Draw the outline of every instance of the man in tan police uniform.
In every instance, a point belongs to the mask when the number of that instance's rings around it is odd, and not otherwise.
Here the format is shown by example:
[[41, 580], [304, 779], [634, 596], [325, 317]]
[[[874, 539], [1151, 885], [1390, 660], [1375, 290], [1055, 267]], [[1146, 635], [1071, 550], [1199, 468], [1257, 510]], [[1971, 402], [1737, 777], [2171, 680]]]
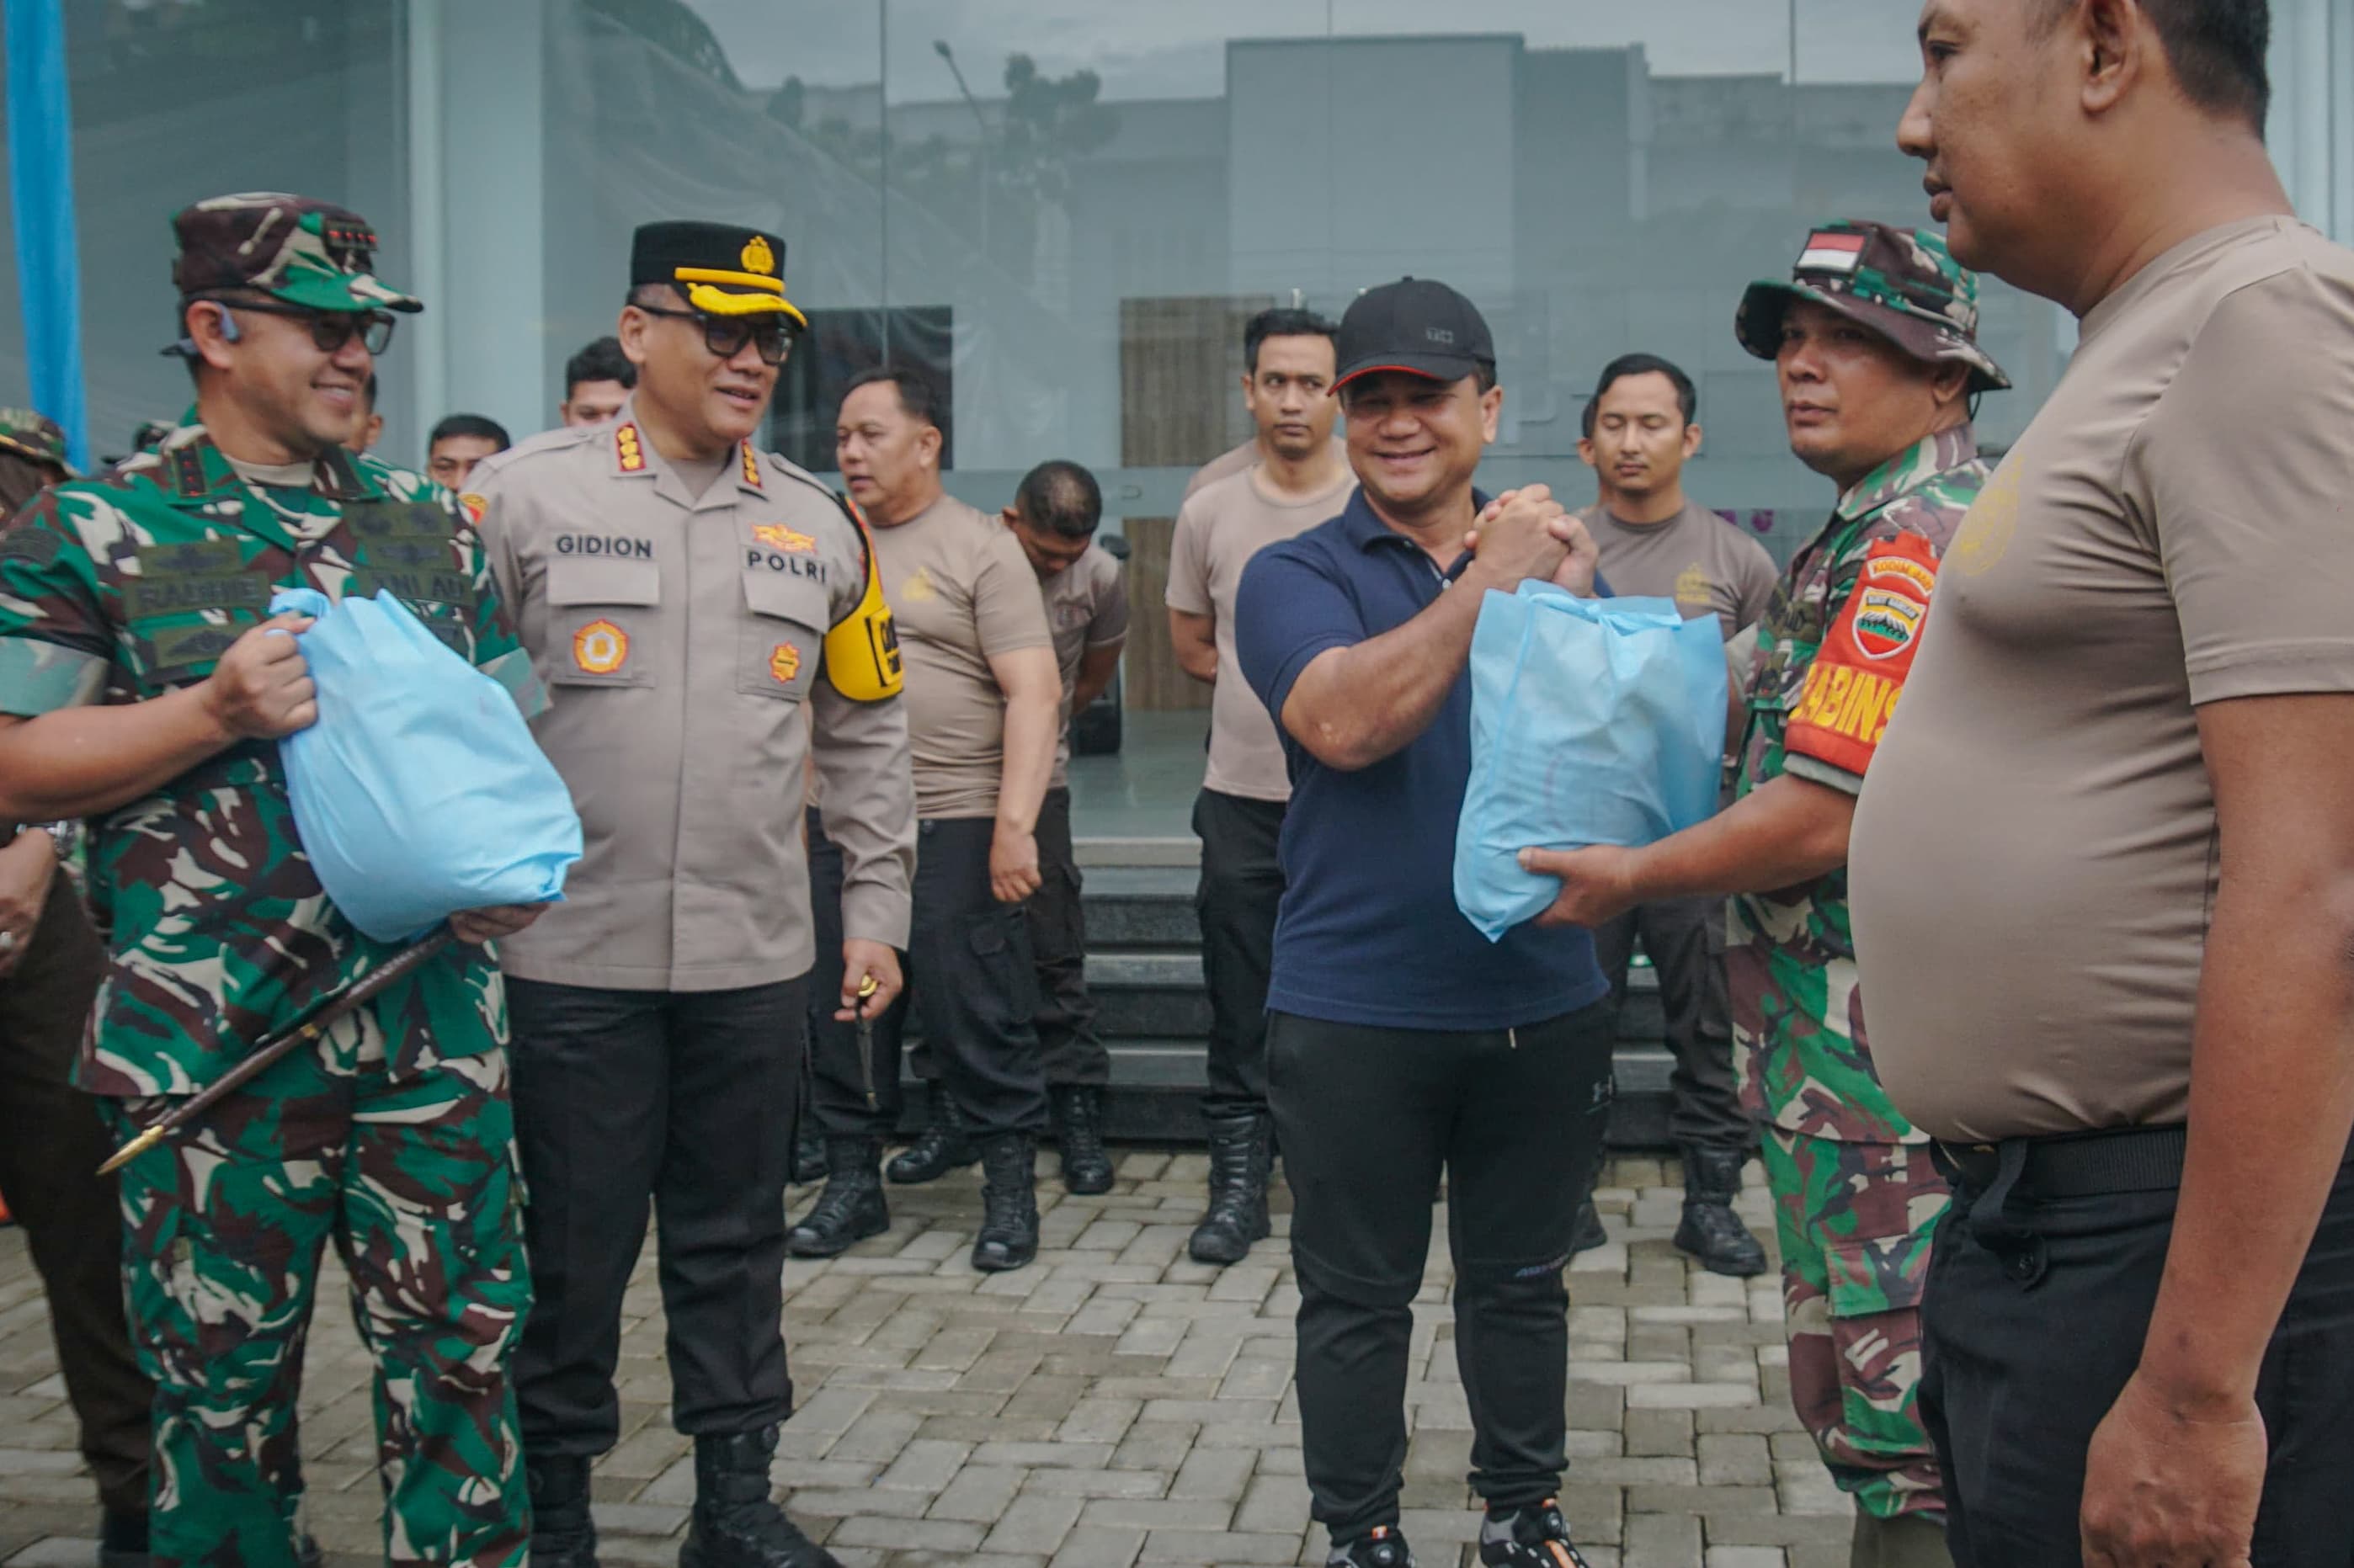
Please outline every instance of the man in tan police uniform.
[[898, 992], [915, 845], [915, 806], [896, 643], [860, 528], [845, 506], [805, 473], [751, 445], [801, 313], [783, 296], [781, 239], [722, 225], [663, 222], [638, 229], [619, 334], [640, 381], [612, 425], [550, 432], [482, 464], [472, 496], [523, 640], [556, 699], [535, 733], [573, 790], [584, 822], [587, 853], [543, 929], [502, 946], [514, 1019], [518, 1142], [532, 1198], [525, 1232], [537, 1297], [515, 1363], [535, 1510], [534, 1559], [572, 1567], [595, 1562], [587, 1469], [619, 1436], [615, 1373], [622, 1295], [655, 1204], [677, 1427], [696, 1439], [697, 1504], [682, 1563], [689, 1568], [831, 1565], [769, 1499], [769, 1463], [793, 1401], [780, 1330], [785, 1187], [809, 975], [817, 958], [799, 815], [812, 736], [829, 834], [846, 860], [840, 995], [845, 1011], [871, 976], [870, 1016]]
[[1102, 1093], [1109, 1079], [1109, 1054], [1096, 1029], [1096, 1008], [1085, 981], [1086, 937], [1082, 877], [1073, 842], [1068, 770], [1073, 750], [1073, 721], [1108, 690], [1117, 673], [1130, 621], [1126, 582], [1119, 559], [1095, 540], [1103, 511], [1100, 486], [1087, 468], [1067, 460], [1048, 460], [1025, 473], [1002, 518], [1038, 577], [1062, 689], [1055, 761], [1035, 830], [1042, 886], [1024, 902], [1040, 994], [1034, 1014], [1063, 1179], [1068, 1191], [1081, 1194], [1107, 1193], [1113, 1184], [1114, 1168], [1102, 1139]]
[[[1023, 903], [1042, 885], [1035, 831], [1052, 770], [1062, 690], [1037, 580], [1017, 541], [1001, 524], [945, 493], [940, 478], [945, 402], [931, 380], [912, 368], [885, 366], [854, 376], [843, 397], [836, 429], [839, 471], [874, 530], [872, 547], [906, 650], [907, 717], [919, 828], [908, 960], [910, 1000], [940, 1075], [940, 1113], [952, 1107], [968, 1128], [983, 1163], [983, 1217], [970, 1256], [975, 1268], [995, 1273], [1033, 1262], [1040, 1235], [1034, 1186], [1035, 1138], [1047, 1127], [1047, 1099], [1036, 1026], [1037, 983]], [[868, 1042], [844, 1027], [820, 1028], [812, 1050], [813, 1100], [827, 1142], [827, 1188], [789, 1234], [796, 1256], [832, 1256], [888, 1225], [880, 1154], [900, 1111], [903, 1006], [882, 1018]], [[828, 849], [812, 838], [820, 910], [834, 902]]]

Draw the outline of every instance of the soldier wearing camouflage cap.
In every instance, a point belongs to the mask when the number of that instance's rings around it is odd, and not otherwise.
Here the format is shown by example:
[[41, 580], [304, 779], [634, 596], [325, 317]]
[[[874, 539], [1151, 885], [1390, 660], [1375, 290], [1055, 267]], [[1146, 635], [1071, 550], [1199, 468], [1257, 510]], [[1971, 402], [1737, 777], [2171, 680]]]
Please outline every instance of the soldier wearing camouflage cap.
[[1783, 1257], [1792, 1400], [1839, 1485], [1857, 1499], [1855, 1563], [1946, 1563], [1940, 1471], [1918, 1410], [1920, 1302], [1933, 1228], [1947, 1199], [1923, 1138], [1888, 1102], [1869, 1057], [1847, 903], [1847, 841], [1856, 797], [1913, 662], [1946, 548], [1988, 475], [1969, 421], [1972, 397], [2009, 382], [1977, 342], [1978, 283], [1934, 233], [1842, 221], [1810, 233], [1790, 277], [1755, 283], [1740, 304], [1735, 334], [1752, 355], [1775, 360], [1792, 453], [1840, 487], [1833, 515], [1786, 571], [1752, 649], [1739, 652], [1746, 674], [1735, 803], [1712, 821], [1646, 848], [1530, 852], [1529, 865], [1563, 877], [1565, 889], [1547, 918], [1595, 925], [1638, 901], [1702, 893], [1731, 893], [1726, 969], [1749, 1099], [1769, 1123], [1763, 1152]]
[[[300, 196], [256, 194], [207, 200], [179, 213], [177, 342], [196, 384], [195, 408], [150, 450], [43, 494], [0, 537], [0, 821], [90, 818], [90, 890], [112, 935], [105, 980], [75, 1075], [126, 1138], [225, 1074], [258, 1038], [292, 1024], [393, 957], [328, 903], [297, 839], [276, 741], [316, 719], [315, 694], [294, 637], [308, 622], [268, 614], [274, 589], [307, 586], [333, 599], [387, 589], [533, 714], [545, 700], [498, 600], [486, 551], [455, 500], [423, 479], [343, 449], [395, 313], [420, 307], [370, 275], [376, 236], [355, 214]], [[154, 1381], [153, 1551], [160, 1561], [286, 1565], [301, 1558], [298, 1372], [323, 1246], [337, 1245], [373, 1354], [387, 1562], [514, 1563], [525, 1559], [529, 1531], [507, 1352], [528, 1305], [513, 1163], [501, 981], [479, 943], [526, 925], [536, 910], [473, 911], [452, 919], [462, 941], [122, 1171], [127, 1300], [139, 1361]]]

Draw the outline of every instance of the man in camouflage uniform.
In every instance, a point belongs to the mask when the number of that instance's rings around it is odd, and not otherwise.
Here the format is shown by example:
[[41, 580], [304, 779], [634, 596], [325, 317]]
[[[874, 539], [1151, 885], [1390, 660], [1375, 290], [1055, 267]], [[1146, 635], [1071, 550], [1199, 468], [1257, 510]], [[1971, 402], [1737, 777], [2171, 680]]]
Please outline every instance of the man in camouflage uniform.
[[[315, 720], [315, 696], [292, 636], [309, 623], [266, 609], [277, 587], [395, 595], [532, 713], [544, 699], [497, 600], [482, 543], [451, 498], [421, 478], [344, 450], [364, 384], [399, 311], [422, 308], [368, 275], [375, 237], [356, 215], [293, 196], [239, 196], [204, 202], [177, 215], [180, 352], [196, 381], [196, 407], [154, 450], [43, 495], [0, 539], [0, 819], [91, 818], [90, 891], [111, 949], [76, 1080], [107, 1100], [118, 1137], [128, 1137], [222, 1075], [258, 1037], [290, 1025], [391, 958], [329, 905], [298, 842], [275, 740]], [[501, 981], [479, 944], [453, 948], [122, 1171], [127, 1301], [140, 1363], [154, 1381], [153, 1551], [158, 1562], [284, 1566], [303, 1552], [295, 1398], [322, 1249], [332, 1238], [349, 1273], [361, 1331], [372, 1350], [388, 1561], [519, 1563], [529, 1534], [506, 1353], [529, 1302], [513, 1174]], [[522, 928], [536, 909], [471, 911], [451, 922], [469, 945]]]
[[[74, 870], [79, 822], [0, 823], [0, 1193], [23, 1224], [48, 1305], [58, 1361], [101, 1504], [100, 1568], [143, 1568], [147, 1561], [148, 1461], [153, 1391], [132, 1350], [123, 1315], [117, 1183], [93, 1174], [113, 1147], [96, 1102], [72, 1086], [71, 1075], [90, 1006], [104, 970], [104, 948], [85, 910]], [[0, 521], [48, 486], [74, 478], [61, 429], [31, 410], [0, 409]]]
[[1729, 891], [1728, 978], [1750, 1099], [1770, 1125], [1763, 1152], [1783, 1259], [1793, 1402], [1837, 1480], [1858, 1501], [1854, 1563], [1944, 1563], [1943, 1503], [1935, 1454], [1915, 1407], [1921, 1365], [1918, 1310], [1932, 1230], [1947, 1200], [1925, 1144], [1888, 1102], [1871, 1066], [1849, 921], [1845, 859], [1855, 798], [1917, 647], [1943, 552], [1987, 477], [1968, 418], [1972, 397], [2009, 384], [1976, 343], [1978, 283], [1933, 233], [1837, 222], [1810, 234], [1791, 279], [1753, 284], [1740, 306], [1735, 333], [1751, 355], [1776, 361], [1793, 454], [1840, 487], [1832, 518], [1790, 565], [1744, 660], [1750, 673], [1734, 803], [1712, 821], [1646, 848], [1529, 853], [1530, 866], [1563, 876], [1565, 890], [1545, 919], [1594, 925], [1637, 901]]

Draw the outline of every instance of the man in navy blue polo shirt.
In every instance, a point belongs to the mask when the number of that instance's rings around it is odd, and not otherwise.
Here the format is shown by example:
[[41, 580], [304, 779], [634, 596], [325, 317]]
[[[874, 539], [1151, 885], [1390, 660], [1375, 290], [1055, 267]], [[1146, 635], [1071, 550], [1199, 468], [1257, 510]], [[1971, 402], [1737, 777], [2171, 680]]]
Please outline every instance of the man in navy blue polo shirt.
[[1538, 577], [1589, 592], [1596, 552], [1584, 527], [1539, 485], [1488, 503], [1472, 483], [1502, 405], [1488, 325], [1467, 299], [1441, 283], [1408, 279], [1366, 291], [1342, 320], [1337, 380], [1357, 489], [1339, 517], [1258, 554], [1245, 572], [1235, 612], [1238, 662], [1281, 729], [1295, 790], [1279, 844], [1285, 875], [1268, 1001], [1268, 1096], [1295, 1201], [1291, 1243], [1299, 1288], [1298, 1383], [1313, 1514], [1332, 1535], [1331, 1565], [1406, 1568], [1414, 1562], [1398, 1531], [1411, 1321], [1442, 1171], [1448, 1183], [1458, 1365], [1475, 1425], [1472, 1483], [1488, 1504], [1480, 1562], [1564, 1568], [1577, 1559], [1555, 1499], [1564, 1464], [1565, 1264], [1580, 1197], [1591, 1181], [1610, 1103], [1610, 1026], [1606, 984], [1584, 931], [1520, 927], [1491, 946], [1457, 910], [1452, 893], [1453, 842], [1470, 765], [1469, 654], [1481, 597]]

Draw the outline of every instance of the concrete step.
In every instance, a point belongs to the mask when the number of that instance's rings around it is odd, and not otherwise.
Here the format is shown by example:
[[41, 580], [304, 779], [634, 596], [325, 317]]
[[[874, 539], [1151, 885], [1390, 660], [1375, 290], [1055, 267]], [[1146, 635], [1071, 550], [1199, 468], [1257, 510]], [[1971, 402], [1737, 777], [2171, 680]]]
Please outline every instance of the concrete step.
[[[1197, 1143], [1204, 1137], [1198, 1102], [1204, 1079], [1203, 1048], [1198, 1039], [1121, 1040], [1110, 1044], [1111, 1082], [1104, 1098], [1108, 1135], [1121, 1141]], [[1667, 1051], [1655, 1045], [1619, 1048], [1613, 1060], [1617, 1096], [1608, 1138], [1613, 1147], [1669, 1148], [1667, 1115], [1669, 1077], [1672, 1064]]]
[[[1197, 1101], [1206, 1078], [1205, 1039], [1211, 1022], [1193, 899], [1198, 873], [1197, 845], [1188, 841], [1090, 841], [1082, 846], [1088, 946], [1086, 978], [1097, 1011], [1097, 1027], [1112, 1055], [1112, 1083], [1105, 1102], [1110, 1135], [1128, 1140], [1192, 1142], [1203, 1135]], [[1617, 1100], [1610, 1132], [1613, 1144], [1637, 1148], [1666, 1147], [1670, 1057], [1662, 1046], [1664, 1020], [1656, 976], [1646, 962], [1632, 969], [1617, 1029]]]
[[1086, 871], [1084, 902], [1088, 944], [1097, 948], [1199, 948], [1200, 931], [1193, 900], [1198, 874], [1195, 868], [1118, 866]]
[[[1109, 1042], [1110, 1082], [1103, 1098], [1107, 1137], [1120, 1142], [1200, 1144], [1205, 1136], [1198, 1102], [1205, 1081], [1204, 1045], [1196, 1039], [1127, 1039]], [[1672, 1063], [1664, 1048], [1623, 1045], [1613, 1057], [1617, 1096], [1607, 1139], [1613, 1147], [1638, 1149], [1669, 1148], [1667, 1114], [1669, 1076]], [[908, 1073], [902, 1130], [911, 1136], [927, 1119], [925, 1086]]]

